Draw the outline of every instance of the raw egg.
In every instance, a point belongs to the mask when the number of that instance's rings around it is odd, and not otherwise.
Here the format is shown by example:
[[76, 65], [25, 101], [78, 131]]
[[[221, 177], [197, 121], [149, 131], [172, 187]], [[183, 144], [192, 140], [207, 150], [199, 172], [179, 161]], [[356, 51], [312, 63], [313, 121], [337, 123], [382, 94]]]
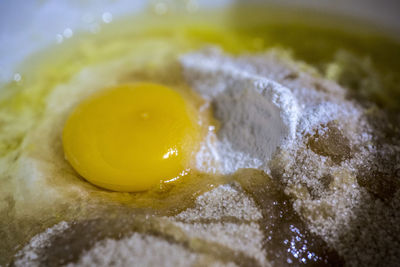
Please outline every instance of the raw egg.
[[63, 131], [63, 147], [66, 158], [75, 170], [88, 181], [100, 187], [117, 191], [133, 192], [147, 190], [165, 181], [171, 180], [184, 175], [188, 168], [188, 164], [197, 144], [198, 134], [197, 116], [196, 111], [178, 91], [162, 85], [150, 83], [135, 83], [118, 86], [100, 91], [80, 103], [70, 114]]

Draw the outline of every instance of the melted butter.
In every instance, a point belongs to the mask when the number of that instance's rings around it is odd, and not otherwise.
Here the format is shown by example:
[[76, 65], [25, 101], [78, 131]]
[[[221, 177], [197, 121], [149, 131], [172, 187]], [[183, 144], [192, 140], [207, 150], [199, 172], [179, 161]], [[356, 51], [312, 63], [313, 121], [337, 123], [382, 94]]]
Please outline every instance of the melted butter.
[[330, 248], [323, 239], [309, 231], [306, 225], [294, 210], [292, 205], [292, 201], [283, 191], [273, 179], [261, 171], [250, 169], [243, 169], [234, 174], [234, 179], [240, 183], [242, 187], [253, 199], [259, 207], [263, 217], [259, 223], [264, 235], [263, 247], [267, 253], [267, 258], [272, 262], [274, 266], [299, 265], [330, 265], [339, 266], [343, 265], [343, 261], [336, 251]]

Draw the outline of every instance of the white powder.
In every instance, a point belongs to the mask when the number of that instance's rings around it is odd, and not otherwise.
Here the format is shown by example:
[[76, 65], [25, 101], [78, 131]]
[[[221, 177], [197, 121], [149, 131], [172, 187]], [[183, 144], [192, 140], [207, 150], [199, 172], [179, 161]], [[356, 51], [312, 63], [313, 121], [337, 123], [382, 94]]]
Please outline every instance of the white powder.
[[[295, 136], [297, 122], [300, 111], [296, 101], [290, 90], [275, 82], [266, 78], [249, 72], [228, 58], [218, 55], [218, 51], [211, 50], [204, 53], [186, 54], [181, 60], [185, 77], [193, 89], [205, 98], [212, 102], [216, 117], [221, 123], [216, 148], [220, 165], [220, 173], [232, 173], [241, 168], [259, 168], [267, 171], [266, 164], [278, 147], [284, 147], [290, 144]], [[204, 165], [201, 161], [200, 166]]]

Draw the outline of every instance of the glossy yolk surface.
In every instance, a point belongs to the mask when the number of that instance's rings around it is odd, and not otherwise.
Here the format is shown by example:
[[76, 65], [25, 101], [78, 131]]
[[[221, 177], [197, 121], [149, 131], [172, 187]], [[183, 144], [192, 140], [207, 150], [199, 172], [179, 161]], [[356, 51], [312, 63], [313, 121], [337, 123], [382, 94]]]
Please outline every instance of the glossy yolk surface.
[[63, 146], [66, 157], [75, 170], [87, 180], [96, 185], [111, 190], [132, 192], [147, 190], [163, 181], [170, 180], [180, 176], [186, 170], [188, 161], [196, 143], [197, 127], [195, 111], [190, 107], [179, 93], [167, 87], [150, 83], [136, 83], [111, 88], [96, 94], [78, 105], [67, 120], [63, 133]]

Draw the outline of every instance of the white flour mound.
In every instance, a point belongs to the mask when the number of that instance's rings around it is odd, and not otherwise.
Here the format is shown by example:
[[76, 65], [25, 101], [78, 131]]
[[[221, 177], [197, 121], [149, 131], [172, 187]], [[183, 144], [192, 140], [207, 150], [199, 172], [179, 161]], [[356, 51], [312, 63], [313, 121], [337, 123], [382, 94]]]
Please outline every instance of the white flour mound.
[[[279, 84], [269, 79], [249, 72], [226, 57], [218, 56], [213, 50], [210, 54], [198, 53], [185, 55], [181, 60], [185, 77], [193, 89], [197, 91], [202, 97], [212, 102], [216, 118], [221, 122], [216, 147], [217, 155], [221, 173], [227, 174], [232, 173], [241, 168], [257, 168], [267, 171], [267, 163], [278, 147], [284, 148], [289, 145], [295, 136], [300, 110], [294, 97], [290, 90]], [[208, 158], [215, 157], [215, 153], [209, 153], [202, 151], [201, 157], [198, 157], [199, 166], [212, 167], [204, 163]]]

